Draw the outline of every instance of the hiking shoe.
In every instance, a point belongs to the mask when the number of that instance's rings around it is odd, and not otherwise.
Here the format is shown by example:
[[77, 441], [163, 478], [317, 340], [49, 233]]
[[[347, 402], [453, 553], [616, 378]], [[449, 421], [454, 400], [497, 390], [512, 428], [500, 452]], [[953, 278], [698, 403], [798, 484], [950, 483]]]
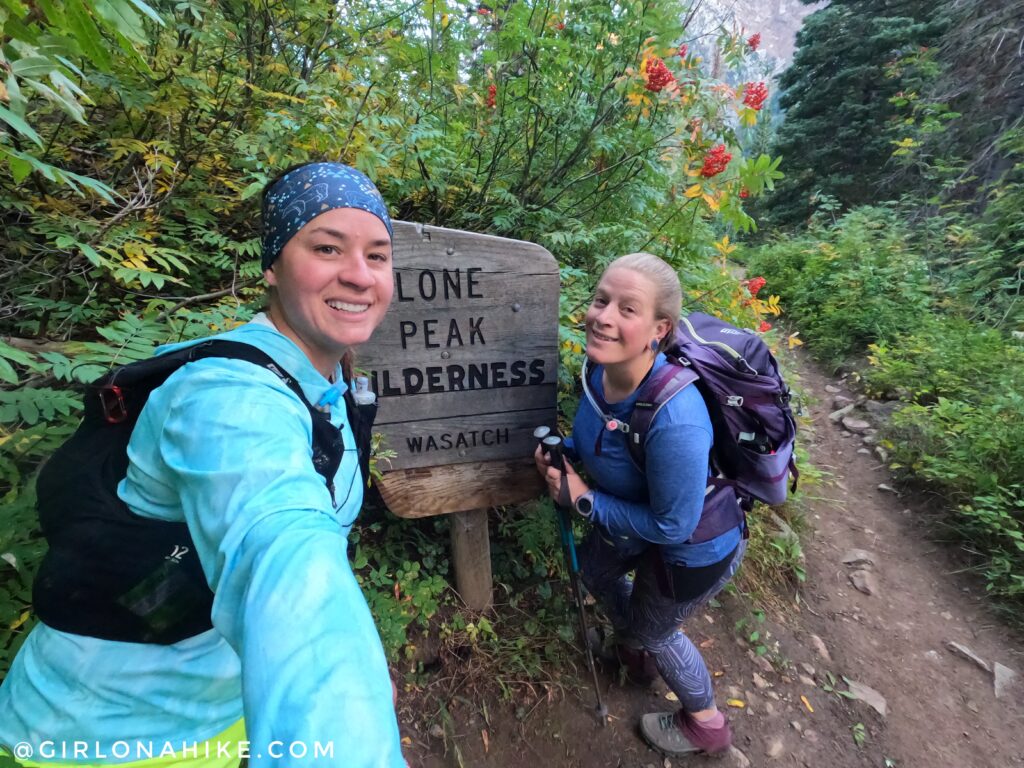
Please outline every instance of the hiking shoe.
[[731, 730], [726, 720], [719, 728], [706, 728], [682, 710], [675, 712], [666, 712], [646, 714], [640, 720], [640, 731], [643, 738], [655, 750], [668, 757], [677, 757], [701, 753], [709, 755], [721, 755], [728, 751], [732, 742]]

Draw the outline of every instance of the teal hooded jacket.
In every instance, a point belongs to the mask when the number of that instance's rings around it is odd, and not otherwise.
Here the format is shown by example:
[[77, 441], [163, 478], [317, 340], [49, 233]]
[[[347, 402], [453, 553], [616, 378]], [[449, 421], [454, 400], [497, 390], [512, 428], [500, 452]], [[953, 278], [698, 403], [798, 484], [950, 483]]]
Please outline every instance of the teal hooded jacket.
[[[244, 717], [250, 767], [278, 764], [362, 768], [404, 768], [385, 655], [370, 612], [347, 558], [347, 536], [361, 506], [363, 489], [352, 432], [340, 404], [330, 418], [342, 431], [346, 450], [335, 478], [335, 504], [311, 461], [311, 422], [306, 406], [272, 373], [245, 361], [211, 358], [187, 364], [152, 393], [130, 438], [128, 473], [118, 493], [136, 515], [187, 523], [213, 593], [212, 630], [169, 646], [114, 642], [64, 633], [40, 624], [29, 634], [0, 690], [0, 744], [35, 746], [35, 762], [71, 763], [70, 742], [86, 742], [88, 764], [134, 762], [139, 755], [114, 748], [115, 742], [153, 741], [158, 755], [164, 743], [189, 747], [226, 731]], [[264, 316], [218, 337], [252, 344], [269, 355], [298, 381], [309, 401], [316, 404], [331, 386], [293, 342], [278, 332]], [[185, 346], [173, 345], [158, 349], [158, 354]]]

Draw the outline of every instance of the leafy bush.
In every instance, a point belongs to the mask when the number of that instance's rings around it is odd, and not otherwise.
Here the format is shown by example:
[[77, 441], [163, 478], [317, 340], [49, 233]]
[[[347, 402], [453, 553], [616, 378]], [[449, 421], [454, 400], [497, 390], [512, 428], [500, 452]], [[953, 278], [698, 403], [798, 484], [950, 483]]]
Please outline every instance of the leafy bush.
[[1000, 487], [991, 493], [976, 495], [970, 503], [959, 506], [960, 515], [954, 522], [959, 532], [987, 554], [985, 574], [988, 584], [988, 591], [1006, 607], [1008, 616], [1021, 623], [1021, 610], [1024, 606], [1024, 486], [1016, 483], [1007, 487]]
[[946, 518], [947, 523], [983, 560], [989, 592], [1019, 618], [1024, 602], [1024, 545], [1021, 541], [1024, 511], [1019, 480], [1024, 474], [1024, 397], [1018, 385], [1024, 378], [1024, 350], [1005, 341], [1002, 335], [955, 318], [927, 321], [921, 331], [878, 346], [871, 357], [873, 367], [865, 371], [867, 386], [875, 391], [899, 393], [915, 401], [896, 414], [886, 431], [887, 445], [893, 452], [893, 467], [899, 474], [925, 479], [956, 504], [956, 512]]
[[447, 521], [443, 518], [404, 521], [388, 515], [379, 520], [361, 526], [350, 533], [352, 551], [352, 566], [373, 614], [386, 653], [391, 660], [398, 659], [403, 650], [410, 656], [416, 649], [407, 645], [411, 628], [426, 630], [443, 604], [452, 604], [453, 598], [448, 586]]
[[942, 240], [933, 247], [927, 256], [941, 277], [951, 301], [970, 317], [1000, 329], [1020, 327], [1024, 317], [1024, 226], [1020, 212], [1024, 207], [1024, 127], [1017, 125], [1000, 136], [997, 145], [1006, 156], [1005, 164], [1010, 167], [986, 189], [984, 208], [979, 215], [976, 207], [965, 207], [959, 212], [951, 212], [940, 218]]
[[992, 492], [1022, 476], [1021, 470], [1024, 466], [1024, 451], [1020, 439], [1024, 425], [1024, 395], [1005, 391], [980, 395], [975, 392], [960, 392], [957, 399], [941, 398], [932, 405], [911, 404], [894, 415], [888, 435], [893, 445], [895, 464], [894, 469], [908, 471], [934, 483], [953, 499], [962, 499], [978, 492]]
[[1003, 334], [962, 318], [945, 316], [921, 318], [914, 332], [898, 334], [869, 346], [871, 367], [862, 372], [867, 394], [888, 399], [902, 399], [925, 404], [933, 403], [941, 397], [957, 397], [973, 388], [985, 390], [1001, 378], [1009, 366], [1019, 365], [1022, 361], [1021, 350], [1008, 344]]
[[817, 355], [829, 362], [838, 363], [848, 356], [863, 353], [869, 345], [915, 327], [931, 309], [932, 301], [926, 264], [909, 246], [909, 232], [893, 210], [866, 206], [848, 213], [833, 227], [813, 229], [805, 235], [779, 239], [751, 253], [748, 259], [749, 270], [766, 276]]
[[0, 680], [6, 675], [15, 654], [35, 622], [31, 608], [31, 593], [32, 577], [46, 550], [45, 542], [39, 534], [34, 504], [35, 494], [25, 494], [17, 499], [10, 493], [0, 499], [0, 588]]
[[1024, 349], [998, 333], [957, 318], [938, 317], [923, 321], [917, 333], [903, 334], [874, 346], [869, 359], [873, 366], [864, 371], [865, 386], [870, 393], [891, 396], [899, 395], [910, 404], [893, 417], [889, 433], [898, 467], [939, 485], [954, 500], [966, 500], [980, 493], [996, 493], [1024, 475], [1024, 396], [1018, 383], [1024, 379]]

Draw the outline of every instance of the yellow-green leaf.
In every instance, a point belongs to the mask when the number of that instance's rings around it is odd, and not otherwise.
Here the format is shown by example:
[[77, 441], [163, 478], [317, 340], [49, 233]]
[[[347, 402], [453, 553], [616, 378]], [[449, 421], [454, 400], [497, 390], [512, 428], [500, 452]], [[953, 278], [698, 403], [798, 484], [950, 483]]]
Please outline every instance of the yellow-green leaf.
[[42, 140], [33, 128], [22, 118], [4, 107], [0, 107], [0, 119], [12, 128], [18, 133], [27, 138], [42, 148]]

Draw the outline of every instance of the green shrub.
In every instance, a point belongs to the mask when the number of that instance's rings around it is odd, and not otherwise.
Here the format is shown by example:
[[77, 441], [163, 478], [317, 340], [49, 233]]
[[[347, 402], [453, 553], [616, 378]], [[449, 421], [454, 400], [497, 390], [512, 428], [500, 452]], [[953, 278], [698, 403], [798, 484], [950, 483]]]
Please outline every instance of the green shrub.
[[1020, 327], [1024, 319], [1024, 303], [1021, 299], [1024, 290], [1024, 220], [1020, 214], [1024, 204], [1024, 126], [1017, 124], [998, 137], [997, 147], [1005, 154], [1008, 168], [996, 183], [991, 184], [986, 191], [986, 205], [979, 215], [976, 209], [968, 209], [956, 216], [943, 217], [951, 221], [943, 248], [930, 256], [948, 282], [950, 294], [975, 318], [1000, 328]]
[[12, 494], [8, 494], [0, 500], [0, 610], [0, 680], [6, 675], [15, 654], [35, 622], [31, 609], [31, 588], [33, 575], [46, 550], [46, 544], [38, 532], [33, 494], [14, 499]]
[[1010, 620], [1024, 625], [1024, 523], [1024, 486], [1015, 484], [1008, 487], [999, 487], [994, 492], [977, 496], [968, 504], [961, 505], [954, 526], [960, 534], [987, 553], [985, 572], [988, 592], [996, 598]]
[[911, 404], [895, 415], [888, 430], [899, 467], [940, 486], [945, 493], [960, 501], [1007, 486], [1024, 475], [1024, 398], [1018, 385], [1024, 378], [1024, 349], [1008, 341], [1002, 334], [958, 318], [938, 317], [923, 321], [917, 330], [874, 345], [869, 360], [873, 365], [863, 373], [867, 392], [888, 397], [899, 396]]
[[1024, 380], [1024, 350], [1008, 342], [1002, 334], [958, 318], [940, 317], [926, 320], [917, 331], [874, 346], [871, 357], [872, 366], [863, 373], [869, 392], [890, 396], [896, 394], [911, 402], [894, 416], [884, 433], [893, 456], [892, 468], [902, 476], [922, 479], [941, 492], [953, 505], [943, 521], [979, 559], [990, 593], [1010, 617], [1020, 618], [1024, 600], [1024, 497], [1019, 481], [1024, 475], [1024, 396], [1018, 384]]
[[[972, 370], [973, 357], [948, 355], [945, 366], [922, 367], [926, 378], [913, 378], [914, 366], [908, 365], [907, 386], [924, 399], [943, 389], [933, 402], [914, 402], [896, 413], [885, 431], [886, 444], [893, 452], [892, 468], [901, 476], [923, 479], [956, 505], [943, 519], [982, 564], [990, 593], [1010, 616], [1022, 617], [1019, 609], [1024, 606], [1024, 496], [1017, 482], [1024, 474], [1024, 397], [1014, 385], [1024, 379], [1024, 357], [1020, 350], [1004, 349], [1004, 354], [977, 362], [985, 367]], [[878, 361], [891, 376], [907, 358], [889, 364], [896, 355], [892, 351]], [[921, 349], [919, 337], [909, 337], [906, 348], [911, 358]], [[986, 338], [979, 348], [995, 342]], [[1001, 365], [1002, 371], [990, 370]]]
[[[1024, 397], [1015, 392], [994, 392], [984, 396], [964, 391], [959, 399], [941, 398], [932, 405], [912, 405], [895, 414], [886, 434], [893, 444], [895, 469], [910, 472], [937, 485], [953, 500], [961, 500], [980, 492], [993, 492], [1000, 487], [1024, 476], [1024, 449], [1019, 438], [1024, 432]], [[978, 402], [970, 402], [971, 395], [977, 395]]]
[[411, 655], [416, 649], [408, 645], [410, 627], [425, 631], [443, 603], [452, 603], [452, 598], [446, 578], [449, 570], [447, 551], [447, 519], [401, 520], [392, 516], [385, 517], [354, 529], [350, 535], [353, 569], [369, 605], [389, 659], [396, 660], [402, 650]]
[[914, 331], [872, 344], [868, 358], [872, 366], [863, 373], [867, 394], [888, 399], [899, 398], [921, 403], [931, 403], [942, 397], [954, 397], [977, 385], [988, 390], [988, 384], [998, 379], [1008, 367], [1024, 363], [1024, 350], [1008, 346], [1003, 334], [958, 317], [929, 317], [922, 320]]
[[803, 236], [779, 240], [754, 252], [749, 259], [749, 272], [767, 277], [773, 293], [777, 293], [814, 352], [827, 362], [836, 363], [851, 355], [863, 353], [869, 345], [916, 327], [932, 308], [925, 261], [910, 249], [908, 231], [892, 210], [867, 206], [848, 213], [833, 227], [826, 229], [815, 228]]

